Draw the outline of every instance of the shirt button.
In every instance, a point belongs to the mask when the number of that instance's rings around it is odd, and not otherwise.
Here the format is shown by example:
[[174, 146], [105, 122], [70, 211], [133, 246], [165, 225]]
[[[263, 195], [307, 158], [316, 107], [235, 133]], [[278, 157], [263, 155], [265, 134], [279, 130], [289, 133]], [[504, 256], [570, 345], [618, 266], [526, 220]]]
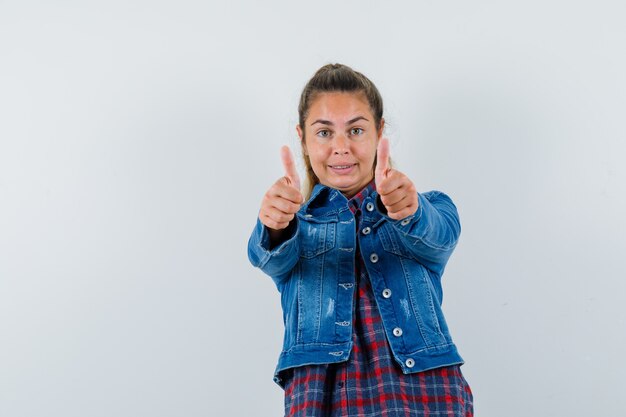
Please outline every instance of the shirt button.
[[371, 231], [371, 228], [369, 227], [365, 227], [362, 231], [362, 232], [364, 235], [368, 235]]
[[373, 264], [374, 263], [378, 262], [378, 258], [379, 259], [377, 254], [376, 253], [372, 253], [370, 256], [370, 260]]
[[397, 327], [393, 329], [393, 332], [394, 336], [398, 337], [402, 335], [403, 333], [402, 329], [398, 327]]
[[368, 202], [366, 205], [366, 210], [371, 212], [372, 211], [374, 210], [374, 204], [372, 202]]
[[382, 296], [387, 299], [391, 297], [392, 293], [393, 292], [389, 289], [384, 289], [382, 292]]
[[415, 366], [415, 361], [412, 359], [410, 358], [405, 361], [405, 365], [409, 368], [411, 368]]
[[403, 226], [405, 226], [410, 223], [411, 219], [409, 218], [407, 218], [403, 220], [402, 219], [401, 224]]

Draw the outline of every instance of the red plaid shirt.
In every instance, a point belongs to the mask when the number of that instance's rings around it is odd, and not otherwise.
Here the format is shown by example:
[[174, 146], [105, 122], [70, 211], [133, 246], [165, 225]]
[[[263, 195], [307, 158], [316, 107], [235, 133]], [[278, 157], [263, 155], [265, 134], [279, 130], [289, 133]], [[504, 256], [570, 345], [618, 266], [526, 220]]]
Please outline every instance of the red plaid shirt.
[[[340, 417], [365, 417], [386, 416], [390, 417], [447, 416], [473, 417], [473, 399], [471, 390], [457, 365], [405, 375], [395, 361], [389, 346], [364, 263], [357, 247], [355, 264], [356, 296], [353, 327], [353, 349], [347, 362], [334, 364], [301, 366], [283, 371], [281, 376], [285, 383], [285, 415], [289, 417]], [[376, 189], [374, 180], [349, 201], [349, 207], [355, 215], [357, 226], [356, 231], [360, 230], [362, 202]]]

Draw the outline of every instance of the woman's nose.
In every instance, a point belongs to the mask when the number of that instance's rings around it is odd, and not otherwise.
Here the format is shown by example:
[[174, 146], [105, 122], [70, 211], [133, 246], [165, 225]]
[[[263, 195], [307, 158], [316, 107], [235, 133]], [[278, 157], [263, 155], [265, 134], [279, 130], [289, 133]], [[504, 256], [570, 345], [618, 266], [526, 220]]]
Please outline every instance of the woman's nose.
[[349, 143], [347, 138], [343, 134], [339, 134], [335, 136], [333, 143], [333, 153], [338, 154], [347, 154], [349, 151]]

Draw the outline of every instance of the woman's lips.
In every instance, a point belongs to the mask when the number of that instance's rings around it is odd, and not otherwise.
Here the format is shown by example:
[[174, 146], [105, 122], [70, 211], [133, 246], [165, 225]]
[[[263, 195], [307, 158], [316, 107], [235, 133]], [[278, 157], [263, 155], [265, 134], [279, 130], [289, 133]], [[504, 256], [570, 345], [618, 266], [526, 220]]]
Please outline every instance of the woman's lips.
[[337, 164], [333, 165], [329, 165], [329, 167], [334, 173], [341, 174], [347, 174], [351, 173], [356, 164]]

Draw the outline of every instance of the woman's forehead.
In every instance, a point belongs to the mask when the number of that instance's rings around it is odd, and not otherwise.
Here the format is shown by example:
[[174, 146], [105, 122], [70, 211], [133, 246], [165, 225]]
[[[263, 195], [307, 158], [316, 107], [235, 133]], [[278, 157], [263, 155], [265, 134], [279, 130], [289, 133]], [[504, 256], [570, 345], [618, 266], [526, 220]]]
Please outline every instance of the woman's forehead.
[[335, 124], [346, 124], [358, 118], [362, 120], [373, 122], [373, 116], [368, 102], [365, 96], [362, 92], [324, 92], [316, 95], [312, 100], [307, 117], [307, 125], [311, 125], [317, 121], [321, 120]]

